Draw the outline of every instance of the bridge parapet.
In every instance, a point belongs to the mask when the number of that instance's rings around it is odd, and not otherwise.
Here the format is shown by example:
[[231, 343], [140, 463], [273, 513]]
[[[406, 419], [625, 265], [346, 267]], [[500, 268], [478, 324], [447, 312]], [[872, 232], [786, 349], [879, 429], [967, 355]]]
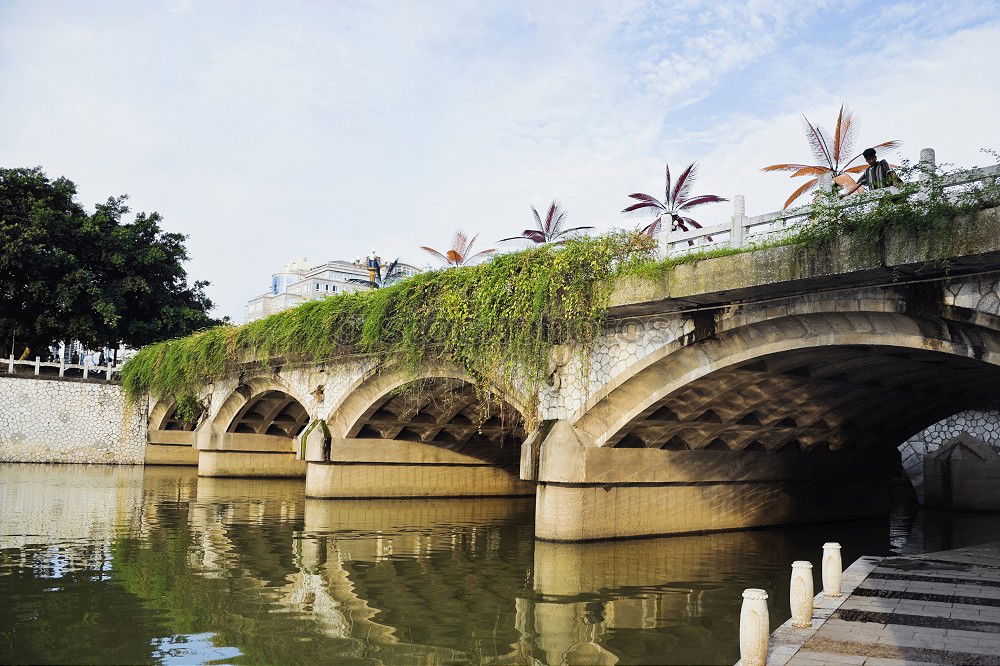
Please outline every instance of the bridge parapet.
[[[763, 244], [778, 240], [796, 231], [814, 212], [811, 204], [752, 216], [746, 216], [745, 196], [737, 195], [733, 198], [734, 210], [729, 223], [711, 225], [686, 231], [675, 230], [664, 237], [664, 250], [669, 255], [678, 255], [710, 249], [730, 247], [737, 248]], [[928, 199], [930, 187], [938, 188], [953, 199], [957, 197], [961, 187], [969, 184], [987, 182], [1000, 176], [1000, 165], [962, 170], [935, 178], [936, 157], [934, 149], [926, 148], [922, 150], [916, 168], [918, 176], [917, 191], [911, 195], [917, 200]], [[854, 196], [840, 203], [840, 207], [846, 209], [875, 205], [883, 198], [894, 196], [895, 192], [887, 189]], [[829, 174], [824, 174], [816, 191], [829, 193], [833, 192], [833, 184]]]

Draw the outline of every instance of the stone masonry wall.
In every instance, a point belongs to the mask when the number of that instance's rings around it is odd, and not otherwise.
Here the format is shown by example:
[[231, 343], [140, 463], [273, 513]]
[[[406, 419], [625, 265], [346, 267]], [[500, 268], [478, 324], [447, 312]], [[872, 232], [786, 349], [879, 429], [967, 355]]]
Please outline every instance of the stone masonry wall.
[[924, 475], [923, 462], [924, 456], [935, 451], [944, 443], [954, 438], [964, 431], [991, 446], [1000, 449], [1000, 410], [965, 410], [940, 421], [909, 439], [900, 446], [903, 467], [909, 477], [919, 499], [923, 501], [923, 479]]
[[135, 464], [143, 464], [146, 436], [146, 405], [127, 405], [122, 388], [116, 384], [97, 382], [0, 377], [0, 462]]

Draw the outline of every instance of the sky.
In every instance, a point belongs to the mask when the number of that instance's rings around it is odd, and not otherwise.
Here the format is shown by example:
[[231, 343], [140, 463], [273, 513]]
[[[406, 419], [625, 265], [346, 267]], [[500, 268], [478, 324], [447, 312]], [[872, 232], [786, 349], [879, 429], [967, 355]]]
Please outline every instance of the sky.
[[[620, 214], [630, 192], [662, 193], [665, 161], [677, 172], [692, 161], [700, 164], [694, 194], [745, 195], [748, 216], [778, 209], [796, 185], [785, 176], [759, 171], [774, 162], [811, 162], [801, 116], [831, 129], [840, 105], [846, 102], [859, 115], [858, 147], [891, 139], [904, 142], [892, 160], [916, 160], [922, 147], [935, 147], [939, 162], [970, 167], [991, 162], [981, 149], [1000, 149], [1000, 66], [1000, 2], [975, 0], [889, 2], [752, 0], [565, 2], [354, 2], [96, 1], [0, 0], [0, 167], [41, 166], [52, 177], [63, 175], [77, 183], [81, 202], [88, 206], [127, 192], [133, 211], [160, 211], [166, 230], [188, 234], [190, 279], [207, 279], [216, 314], [242, 321], [245, 301], [269, 289], [271, 275], [292, 258], [306, 256], [312, 263], [361, 257], [372, 251], [421, 266], [433, 264], [419, 245], [446, 248], [456, 228], [479, 234], [481, 250], [532, 225], [530, 206], [543, 208], [556, 198], [568, 211], [568, 223], [604, 230], [638, 224]], [[703, 225], [728, 222], [732, 205], [723, 202], [697, 209]]]

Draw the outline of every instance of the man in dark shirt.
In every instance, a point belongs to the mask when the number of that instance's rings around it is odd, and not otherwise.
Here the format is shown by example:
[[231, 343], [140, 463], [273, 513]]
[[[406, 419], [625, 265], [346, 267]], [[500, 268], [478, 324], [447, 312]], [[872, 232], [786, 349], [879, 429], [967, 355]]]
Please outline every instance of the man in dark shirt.
[[862, 154], [869, 166], [855, 184], [842, 194], [841, 198], [851, 195], [863, 186], [871, 190], [893, 187], [898, 186], [901, 182], [899, 178], [889, 165], [886, 160], [877, 160], [875, 148], [868, 148]]

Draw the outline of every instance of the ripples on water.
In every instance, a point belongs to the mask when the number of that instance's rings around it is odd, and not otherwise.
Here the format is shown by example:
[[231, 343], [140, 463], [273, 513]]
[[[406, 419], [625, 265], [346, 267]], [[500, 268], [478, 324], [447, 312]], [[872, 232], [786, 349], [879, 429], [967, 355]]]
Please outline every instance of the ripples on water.
[[863, 554], [934, 550], [999, 539], [996, 515], [922, 513], [902, 503], [890, 520], [587, 544], [554, 544], [533, 541], [532, 499], [356, 501], [306, 500], [301, 481], [206, 479], [185, 468], [0, 465], [0, 663], [144, 663], [533, 664], [734, 663], [738, 657], [738, 618], [741, 590], [759, 586], [769, 590], [773, 625], [787, 618], [788, 568], [795, 558], [818, 561], [823, 541], [841, 541], [845, 563]]

